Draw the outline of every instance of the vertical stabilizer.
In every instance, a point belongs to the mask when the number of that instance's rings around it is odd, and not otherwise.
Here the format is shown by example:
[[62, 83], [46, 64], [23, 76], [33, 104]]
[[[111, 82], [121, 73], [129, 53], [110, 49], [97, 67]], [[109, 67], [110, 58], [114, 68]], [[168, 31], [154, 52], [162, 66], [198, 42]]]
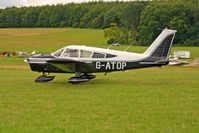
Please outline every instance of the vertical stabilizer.
[[159, 58], [163, 59], [168, 60], [168, 58], [170, 51], [171, 46], [173, 42], [175, 36], [176, 30], [164, 29], [161, 33], [155, 40], [151, 45], [144, 53], [146, 56], [152, 57]]

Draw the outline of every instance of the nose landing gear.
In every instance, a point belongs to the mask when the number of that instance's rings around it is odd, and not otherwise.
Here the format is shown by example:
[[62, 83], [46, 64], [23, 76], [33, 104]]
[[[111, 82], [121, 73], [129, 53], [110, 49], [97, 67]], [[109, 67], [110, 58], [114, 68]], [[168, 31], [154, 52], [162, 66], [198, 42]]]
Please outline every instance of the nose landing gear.
[[51, 81], [56, 77], [54, 76], [47, 76], [44, 72], [44, 74], [40, 76], [35, 79], [35, 82], [39, 83], [43, 83]]

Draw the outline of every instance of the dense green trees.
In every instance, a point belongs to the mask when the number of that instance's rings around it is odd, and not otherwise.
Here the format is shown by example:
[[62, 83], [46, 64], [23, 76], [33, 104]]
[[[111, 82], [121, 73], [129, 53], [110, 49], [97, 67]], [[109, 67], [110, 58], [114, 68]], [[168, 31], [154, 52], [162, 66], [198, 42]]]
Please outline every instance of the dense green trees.
[[199, 45], [198, 41], [199, 33], [198, 21], [199, 21], [198, 15], [199, 13], [199, 5], [194, 4], [189, 2], [184, 3], [180, 2], [165, 2], [163, 3], [153, 3], [147, 6], [143, 11], [141, 15], [141, 21], [138, 28], [139, 28], [139, 38], [140, 44], [147, 44], [153, 40], [165, 27], [176, 29], [178, 32], [176, 37], [175, 42], [179, 44], [190, 45]]
[[[4, 28], [9, 27], [63, 27], [86, 28], [99, 28], [106, 29], [104, 33], [108, 33], [107, 39], [113, 39], [122, 44], [128, 44], [134, 41], [139, 45], [146, 45], [150, 44], [159, 33], [166, 27], [178, 30], [178, 33], [175, 40], [175, 44], [192, 45], [199, 45], [199, 4], [197, 0], [155, 0], [153, 1], [147, 1], [117, 2], [93, 2], [77, 4], [72, 3], [64, 5], [59, 5], [31, 7], [23, 7], [19, 8], [13, 7], [4, 9], [0, 9], [0, 27]], [[117, 35], [117, 38], [113, 37], [110, 38], [112, 32], [114, 35], [113, 36]], [[115, 26], [111, 27], [111, 24], [115, 24]]]

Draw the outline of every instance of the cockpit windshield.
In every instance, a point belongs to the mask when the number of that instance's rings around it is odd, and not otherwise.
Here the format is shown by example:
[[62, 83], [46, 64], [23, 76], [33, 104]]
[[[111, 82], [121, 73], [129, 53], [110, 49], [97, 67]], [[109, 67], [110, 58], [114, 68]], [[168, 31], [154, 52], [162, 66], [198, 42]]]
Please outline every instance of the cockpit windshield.
[[52, 53], [53, 56], [58, 57], [62, 56], [63, 57], [79, 57], [79, 50], [77, 49], [69, 49], [63, 48], [61, 49], [60, 49]]
[[61, 55], [64, 50], [64, 48], [63, 48], [61, 49], [60, 49], [56, 51], [53, 53], [51, 54], [54, 55], [56, 57], [62, 56]]

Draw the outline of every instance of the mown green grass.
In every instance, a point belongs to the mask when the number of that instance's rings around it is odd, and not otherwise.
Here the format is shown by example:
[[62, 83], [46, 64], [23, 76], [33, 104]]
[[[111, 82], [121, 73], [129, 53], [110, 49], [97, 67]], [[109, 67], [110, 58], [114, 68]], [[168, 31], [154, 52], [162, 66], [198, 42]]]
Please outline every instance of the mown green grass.
[[[51, 82], [43, 84], [34, 83], [34, 79], [41, 74], [39, 73], [31, 72], [28, 67], [23, 61], [23, 58], [13, 57], [0, 57], [0, 132], [5, 133], [59, 133], [63, 132], [72, 133], [76, 132], [79, 133], [109, 132], [117, 133], [132, 132], [141, 133], [145, 132], [150, 133], [158, 132], [165, 133], [198, 133], [199, 129], [199, 67], [175, 67], [151, 68], [120, 72], [109, 73], [108, 75], [96, 74], [97, 78], [90, 82], [76, 85], [67, 84], [67, 79], [74, 75], [70, 74], [56, 74], [55, 80]], [[39, 52], [50, 52], [66, 45], [77, 44], [86, 44], [90, 46], [107, 47], [103, 35], [103, 31], [99, 30], [71, 29], [38, 29], [0, 29], [0, 51], [31, 51], [35, 50]], [[176, 47], [171, 50], [191, 50], [192, 58], [199, 57], [198, 47]], [[147, 48], [145, 47], [132, 46], [128, 51], [142, 52]], [[113, 47], [113, 48], [123, 50], [126, 46]]]
[[31, 133], [38, 132], [76, 132], [80, 133], [89, 132], [144, 132], [180, 132], [185, 133], [189, 132], [193, 133], [197, 133], [199, 129], [199, 97], [199, 75], [199, 67], [166, 67], [164, 68], [153, 68], [123, 72], [111, 73], [106, 76], [102, 74], [97, 74], [97, 78], [91, 82], [75, 85], [68, 84], [67, 80], [71, 75], [66, 75], [56, 74], [57, 78], [52, 82], [42, 84], [34, 83], [34, 78], [39, 75], [37, 73], [33, 73], [28, 70], [6, 69], [0, 70], [0, 81], [1, 85], [0, 92], [0, 132], [18, 132], [23, 133], [27, 132]]
[[103, 36], [103, 32], [102, 30], [82, 29], [58, 28], [46, 28], [25, 29], [21, 28], [23, 29], [0, 29], [0, 44], [1, 50], [10, 51], [27, 51], [31, 52], [31, 51], [35, 50], [38, 52], [52, 52], [52, 50], [55, 50], [61, 47], [68, 45], [75, 45], [73, 44], [82, 45], [84, 44], [97, 46], [101, 44], [103, 45], [101, 46], [105, 45], [105, 40]]

